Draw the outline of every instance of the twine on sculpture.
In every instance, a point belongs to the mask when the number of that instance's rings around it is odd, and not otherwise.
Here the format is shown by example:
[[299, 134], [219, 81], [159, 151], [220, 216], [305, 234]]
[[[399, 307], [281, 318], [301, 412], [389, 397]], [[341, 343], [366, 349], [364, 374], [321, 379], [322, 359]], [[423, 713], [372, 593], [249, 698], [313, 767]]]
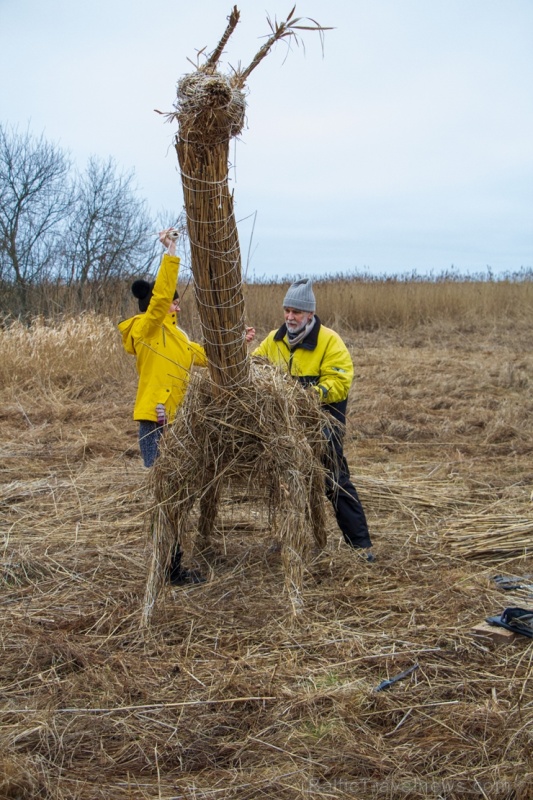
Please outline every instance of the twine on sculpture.
[[175, 143], [181, 172], [195, 296], [210, 373], [193, 375], [183, 405], [161, 441], [160, 453], [152, 472], [152, 489], [157, 504], [152, 519], [153, 554], [145, 595], [142, 625], [148, 624], [176, 543], [187, 552], [188, 518], [196, 501], [200, 510], [196, 536], [204, 550], [214, 529], [221, 492], [233, 487], [248, 487], [253, 483], [264, 488], [277, 518], [271, 532], [280, 541], [286, 588], [294, 611], [301, 605], [304, 559], [312, 539], [319, 548], [325, 545], [324, 485], [325, 472], [322, 460], [325, 443], [323, 432], [328, 423], [315, 391], [306, 391], [299, 383], [269, 364], [252, 363], [247, 350], [240, 249], [232, 196], [228, 186], [229, 141], [241, 132], [245, 118], [244, 81], [278, 39], [294, 37], [299, 20], [290, 15], [286, 22], [272, 26], [274, 32], [246, 70], [225, 76], [216, 71], [218, 59], [240, 16], [235, 6], [224, 35], [204, 65], [178, 82], [175, 111], [165, 116], [179, 125]]

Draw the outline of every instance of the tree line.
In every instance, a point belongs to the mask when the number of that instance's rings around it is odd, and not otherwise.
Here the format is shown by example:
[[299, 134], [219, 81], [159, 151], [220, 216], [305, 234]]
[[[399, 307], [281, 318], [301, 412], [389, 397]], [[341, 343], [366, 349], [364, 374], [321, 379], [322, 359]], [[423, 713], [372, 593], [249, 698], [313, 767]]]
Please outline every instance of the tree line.
[[153, 234], [159, 228], [148, 210], [146, 201], [139, 197], [132, 172], [121, 172], [113, 159], [90, 158], [83, 172], [75, 169], [67, 152], [41, 135], [36, 137], [28, 130], [24, 132], [0, 124], [0, 315], [21, 317], [37, 313], [60, 313], [89, 307], [98, 310], [109, 310], [109, 292], [127, 284], [131, 278], [150, 271], [158, 250], [157, 238]]

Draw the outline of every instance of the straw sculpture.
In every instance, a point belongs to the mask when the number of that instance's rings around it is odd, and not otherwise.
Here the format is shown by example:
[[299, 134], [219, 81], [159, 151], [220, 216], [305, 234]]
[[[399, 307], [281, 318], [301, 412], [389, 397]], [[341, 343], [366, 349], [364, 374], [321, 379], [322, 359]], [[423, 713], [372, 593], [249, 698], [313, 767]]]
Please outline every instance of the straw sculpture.
[[302, 564], [311, 532], [317, 545], [324, 546], [324, 474], [322, 456], [324, 418], [318, 404], [309, 394], [282, 378], [269, 366], [253, 369], [247, 350], [240, 249], [232, 196], [228, 187], [228, 164], [230, 140], [241, 132], [245, 117], [245, 80], [278, 40], [295, 37], [298, 29], [324, 30], [317, 25], [303, 27], [293, 10], [284, 23], [270, 23], [272, 34], [247, 68], [225, 76], [216, 69], [225, 46], [239, 20], [239, 11], [234, 6], [220, 42], [204, 64], [178, 81], [175, 111], [166, 117], [179, 123], [175, 144], [182, 178], [196, 300], [209, 368], [209, 377], [191, 382], [188, 399], [169, 433], [153, 477], [154, 494], [158, 504], [153, 517], [153, 554], [144, 603], [143, 624], [148, 622], [176, 541], [184, 544], [189, 515], [196, 499], [200, 504], [199, 531], [202, 548], [208, 544], [223, 489], [262, 484], [267, 487], [267, 498], [279, 521], [277, 527], [288, 589], [294, 610], [298, 606], [302, 583]]
[[312, 535], [316, 547], [322, 549], [326, 543], [324, 505], [323, 431], [324, 415], [312, 394], [268, 364], [254, 364], [250, 366], [252, 379], [246, 393], [221, 395], [209, 375], [194, 375], [184, 404], [175, 422], [163, 440], [160, 455], [153, 469], [152, 486], [157, 505], [153, 520], [153, 556], [144, 603], [143, 624], [148, 622], [176, 540], [190, 553], [194, 543], [188, 535], [188, 519], [195, 501], [200, 502], [196, 551], [205, 552], [209, 546], [223, 489], [245, 488], [244, 496], [256, 498], [262, 493], [271, 510], [271, 535], [274, 544], [280, 546], [288, 593], [295, 611], [299, 607], [304, 565]]

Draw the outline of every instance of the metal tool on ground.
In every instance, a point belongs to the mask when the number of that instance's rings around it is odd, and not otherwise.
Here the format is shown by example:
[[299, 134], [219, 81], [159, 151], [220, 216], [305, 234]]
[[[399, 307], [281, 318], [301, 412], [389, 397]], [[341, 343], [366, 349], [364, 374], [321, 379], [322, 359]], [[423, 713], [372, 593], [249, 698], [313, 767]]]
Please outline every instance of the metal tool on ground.
[[523, 589], [533, 592], [533, 575], [528, 574], [523, 576], [513, 576], [497, 575], [493, 577], [494, 582], [503, 590], [508, 591]]
[[411, 667], [389, 679], [383, 680], [374, 690], [375, 692], [379, 692], [389, 688], [396, 683], [404, 679], [410, 675], [414, 672], [419, 669], [419, 664], [415, 663]]

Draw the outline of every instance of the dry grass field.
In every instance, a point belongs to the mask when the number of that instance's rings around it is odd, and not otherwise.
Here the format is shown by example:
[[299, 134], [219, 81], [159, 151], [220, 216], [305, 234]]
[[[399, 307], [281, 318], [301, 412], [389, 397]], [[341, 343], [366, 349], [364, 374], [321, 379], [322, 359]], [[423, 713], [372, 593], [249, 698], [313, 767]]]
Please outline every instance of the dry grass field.
[[[471, 636], [473, 626], [509, 606], [533, 607], [533, 301], [531, 284], [473, 284], [462, 286], [390, 285], [321, 286], [317, 291], [320, 315], [341, 327], [355, 363], [346, 451], [374, 536], [377, 562], [367, 565], [342, 543], [332, 515], [328, 517], [328, 547], [306, 567], [303, 613], [290, 615], [279, 558], [269, 550], [268, 512], [258, 499], [248, 504], [226, 495], [218, 522], [214, 555], [198, 564], [209, 578], [204, 585], [167, 590], [154, 614], [152, 628], [142, 635], [139, 624], [149, 554], [147, 473], [141, 465], [131, 413], [135, 386], [134, 365], [123, 352], [113, 321], [88, 314], [61, 322], [8, 327], [0, 331], [1, 469], [0, 501], [2, 549], [1, 604], [0, 798], [63, 800], [231, 800], [327, 798], [422, 798], [524, 800], [533, 797], [533, 640], [521, 636], [506, 644]], [[278, 323], [282, 287], [248, 288], [247, 308], [261, 335]], [[505, 592], [493, 577], [521, 576], [523, 588]], [[412, 673], [378, 693], [379, 683], [415, 666]]]

